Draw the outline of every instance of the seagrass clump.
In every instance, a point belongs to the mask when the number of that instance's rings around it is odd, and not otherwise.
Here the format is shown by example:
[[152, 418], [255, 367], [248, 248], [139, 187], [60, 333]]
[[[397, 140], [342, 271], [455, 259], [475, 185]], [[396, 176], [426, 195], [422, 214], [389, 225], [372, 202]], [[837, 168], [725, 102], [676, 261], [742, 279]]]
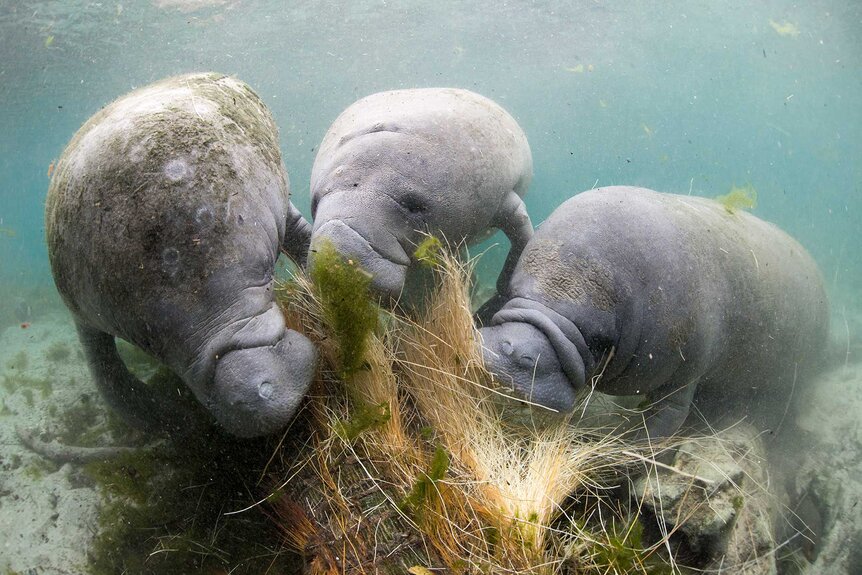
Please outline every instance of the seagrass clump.
[[[416, 253], [435, 273], [436, 287], [418, 317], [377, 309], [377, 322], [368, 322], [369, 294], [354, 263], [331, 254], [315, 258], [315, 266], [339, 266], [324, 273], [314, 269], [282, 287], [281, 299], [289, 325], [311, 338], [322, 352], [317, 381], [302, 417], [312, 432], [304, 444], [279, 451], [267, 507], [283, 532], [285, 544], [304, 556], [309, 573], [410, 573], [422, 575], [442, 569], [455, 573], [645, 573], [657, 546], [642, 544], [636, 510], [613, 510], [602, 502], [608, 486], [621, 477], [619, 471], [645, 458], [609, 435], [576, 430], [565, 421], [543, 426], [509, 425], [500, 415], [499, 403], [517, 401], [503, 397], [484, 368], [471, 313], [469, 294], [470, 267], [432, 239]], [[321, 287], [308, 277], [344, 278], [344, 285]], [[363, 334], [353, 319], [332, 315], [357, 313], [366, 326]], [[343, 341], [345, 332], [364, 341]]]

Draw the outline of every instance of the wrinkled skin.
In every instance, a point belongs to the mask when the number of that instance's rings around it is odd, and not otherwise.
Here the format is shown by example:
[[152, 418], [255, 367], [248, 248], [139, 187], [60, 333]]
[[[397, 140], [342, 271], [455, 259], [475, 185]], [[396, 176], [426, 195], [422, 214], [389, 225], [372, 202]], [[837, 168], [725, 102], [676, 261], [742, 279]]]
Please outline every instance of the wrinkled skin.
[[566, 414], [574, 410], [577, 399], [594, 385], [597, 392], [613, 395], [645, 395], [647, 402], [645, 433], [653, 438], [670, 436], [688, 416], [697, 389], [698, 396], [722, 398], [711, 404], [740, 418], [761, 405], [767, 413], [761, 421], [773, 424], [776, 409], [781, 416], [797, 379], [816, 365], [828, 327], [827, 300], [817, 265], [799, 244], [777, 228], [744, 212], [729, 213], [721, 204], [702, 198], [662, 194], [641, 188], [613, 187], [584, 192], [563, 203], [538, 229], [518, 260], [508, 291], [510, 298], [481, 331], [486, 366], [517, 396]]
[[287, 328], [273, 295], [274, 266], [281, 247], [302, 261], [311, 229], [289, 202], [289, 186], [279, 153], [277, 131], [269, 111], [245, 83], [217, 74], [197, 74], [167, 79], [127, 94], [93, 116], [75, 135], [58, 162], [49, 190], [46, 211], [48, 249], [55, 282], [74, 318], [93, 378], [108, 403], [131, 424], [144, 430], [182, 432], [187, 417], [171, 398], [159, 396], [130, 373], [117, 354], [114, 337], [124, 338], [160, 360], [182, 378], [197, 398], [226, 430], [241, 437], [269, 434], [288, 424], [311, 381], [316, 364], [317, 352], [307, 338]]
[[505, 286], [517, 257], [533, 231], [522, 200], [532, 176], [532, 159], [525, 135], [511, 116], [491, 100], [462, 89], [416, 89], [377, 93], [357, 101], [342, 113], [330, 127], [318, 151], [311, 177], [313, 227], [310, 260], [321, 243], [329, 240], [342, 255], [353, 260], [373, 275], [372, 286], [388, 304], [413, 302], [423, 294], [412, 286], [421, 284], [413, 257], [416, 246], [430, 233], [456, 246], [485, 238], [495, 227], [503, 230], [513, 244], [497, 285]]

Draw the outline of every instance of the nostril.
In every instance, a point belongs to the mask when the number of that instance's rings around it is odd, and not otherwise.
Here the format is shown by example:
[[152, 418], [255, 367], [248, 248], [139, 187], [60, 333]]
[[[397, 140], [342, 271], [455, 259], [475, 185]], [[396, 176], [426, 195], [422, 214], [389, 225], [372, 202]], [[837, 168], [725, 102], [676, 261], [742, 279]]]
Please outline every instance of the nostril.
[[258, 393], [261, 398], [266, 399], [270, 399], [273, 393], [274, 389], [273, 385], [269, 381], [265, 381], [260, 383], [258, 389]]
[[500, 350], [502, 354], [508, 356], [513, 354], [514, 348], [512, 342], [508, 340], [503, 340], [500, 345]]

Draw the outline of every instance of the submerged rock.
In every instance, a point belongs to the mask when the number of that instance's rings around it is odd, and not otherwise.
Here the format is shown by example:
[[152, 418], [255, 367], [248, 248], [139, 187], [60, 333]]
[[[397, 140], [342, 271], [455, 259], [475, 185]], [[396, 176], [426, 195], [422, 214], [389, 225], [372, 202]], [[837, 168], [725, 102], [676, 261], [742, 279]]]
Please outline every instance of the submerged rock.
[[635, 480], [633, 494], [642, 505], [642, 513], [654, 519], [655, 528], [663, 537], [670, 533], [670, 542], [678, 562], [716, 573], [762, 575], [777, 573], [772, 532], [774, 500], [767, 489], [768, 482], [762, 443], [753, 427], [740, 425], [723, 431], [712, 437], [689, 440], [679, 447], [671, 466], [656, 467], [652, 472]]

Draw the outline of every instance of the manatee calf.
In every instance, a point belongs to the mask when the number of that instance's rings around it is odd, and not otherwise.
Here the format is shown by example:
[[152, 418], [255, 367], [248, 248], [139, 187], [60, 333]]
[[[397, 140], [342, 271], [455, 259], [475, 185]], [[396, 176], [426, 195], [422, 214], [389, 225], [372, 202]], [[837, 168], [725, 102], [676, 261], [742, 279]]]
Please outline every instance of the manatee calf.
[[352, 259], [373, 275], [372, 287], [392, 304], [403, 296], [406, 304], [417, 294], [411, 293], [417, 269], [412, 257], [416, 247], [428, 233], [443, 238], [453, 245], [475, 242], [488, 236], [494, 227], [504, 231], [512, 245], [497, 285], [506, 286], [515, 261], [532, 234], [532, 226], [522, 200], [532, 176], [532, 157], [525, 135], [513, 118], [496, 103], [475, 93], [459, 89], [412, 89], [383, 92], [363, 98], [346, 109], [334, 122], [321, 143], [311, 174], [311, 186], [313, 226], [311, 256], [322, 241], [330, 240], [341, 254]]
[[652, 437], [665, 437], [675, 432], [687, 417], [695, 390], [773, 407], [780, 413], [785, 409], [797, 378], [816, 361], [828, 329], [827, 301], [818, 267], [799, 244], [776, 227], [744, 212], [729, 213], [723, 205], [708, 199], [667, 194], [631, 187], [610, 187], [584, 192], [563, 203], [537, 230], [518, 261], [508, 289], [510, 298], [481, 332], [486, 365], [515, 395], [563, 413], [572, 411], [580, 392], [592, 389], [611, 395], [645, 395], [651, 406], [646, 411], [646, 432]]
[[311, 381], [318, 354], [306, 337], [288, 329], [273, 296], [273, 273], [281, 244], [298, 254], [307, 243], [307, 225], [289, 203], [289, 185], [279, 152], [277, 129], [266, 106], [246, 84], [233, 78], [210, 73], [173, 77], [131, 92], [99, 111], [76, 133], [57, 164], [47, 196], [46, 231], [51, 267], [57, 288], [74, 317], [92, 375], [108, 403], [133, 425], [149, 430], [176, 429], [184, 419], [167, 398], [158, 396], [130, 373], [117, 354], [114, 337], [122, 337], [162, 361], [184, 380], [197, 398], [229, 432], [243, 437], [270, 433], [288, 423]]

